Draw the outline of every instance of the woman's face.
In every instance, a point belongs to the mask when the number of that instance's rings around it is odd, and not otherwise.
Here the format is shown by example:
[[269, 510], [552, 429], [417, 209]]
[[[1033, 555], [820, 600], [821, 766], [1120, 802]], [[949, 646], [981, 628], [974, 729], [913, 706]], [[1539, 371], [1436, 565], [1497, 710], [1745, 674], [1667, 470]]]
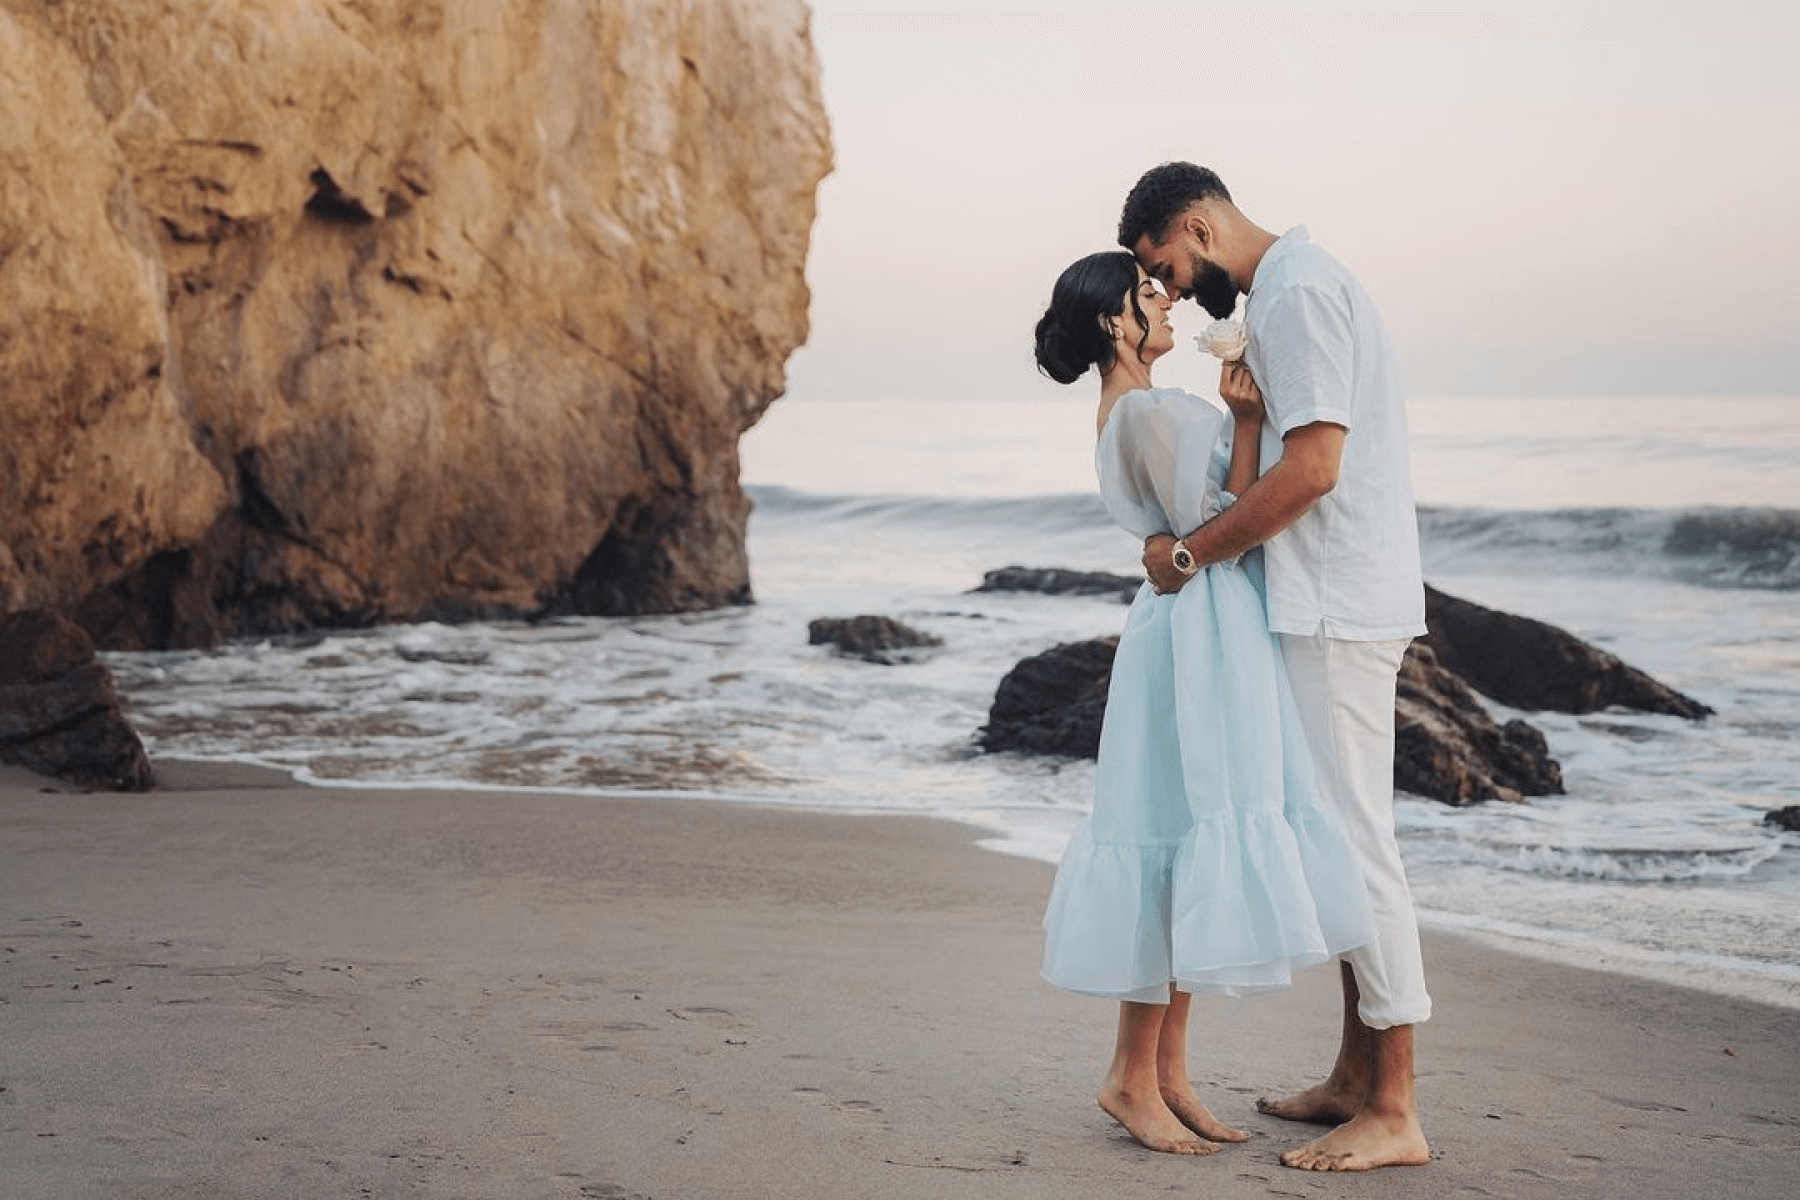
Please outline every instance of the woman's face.
[[[1172, 350], [1174, 346], [1174, 333], [1169, 314], [1173, 304], [1159, 282], [1144, 273], [1140, 266], [1135, 291], [1125, 297], [1120, 319], [1124, 332], [1125, 352], [1135, 352], [1141, 361], [1150, 361]], [[1136, 307], [1142, 314], [1141, 322], [1131, 302], [1135, 294]]]

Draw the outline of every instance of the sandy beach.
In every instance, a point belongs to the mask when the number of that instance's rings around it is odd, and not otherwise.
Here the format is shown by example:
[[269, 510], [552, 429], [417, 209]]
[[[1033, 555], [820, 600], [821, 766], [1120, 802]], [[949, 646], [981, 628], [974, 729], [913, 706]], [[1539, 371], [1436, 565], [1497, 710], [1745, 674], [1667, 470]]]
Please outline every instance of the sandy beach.
[[1051, 868], [980, 849], [974, 831], [943, 822], [715, 804], [464, 792], [307, 789], [256, 769], [159, 761], [162, 788], [147, 795], [82, 794], [0, 767], [0, 1196], [9, 1198], [450, 1197], [712, 1200], [734, 1197], [1015, 1197], [1041, 1200], [1186, 1194], [1210, 1197], [1792, 1197], [1800, 1177], [1800, 1014], [1510, 955], [1440, 935], [1426, 945], [1438, 1016], [1420, 1031], [1420, 1092], [1435, 1162], [1352, 1178], [1283, 1170], [1275, 1155], [1310, 1131], [1255, 1114], [1254, 1098], [1308, 1083], [1335, 1045], [1335, 976], [1324, 968], [1277, 998], [1196, 1003], [1194, 1077], [1216, 1113], [1255, 1132], [1251, 1142], [1196, 1160], [1140, 1150], [1091, 1100], [1111, 1046], [1113, 1006], [1059, 993], [1037, 980], [1038, 922]]

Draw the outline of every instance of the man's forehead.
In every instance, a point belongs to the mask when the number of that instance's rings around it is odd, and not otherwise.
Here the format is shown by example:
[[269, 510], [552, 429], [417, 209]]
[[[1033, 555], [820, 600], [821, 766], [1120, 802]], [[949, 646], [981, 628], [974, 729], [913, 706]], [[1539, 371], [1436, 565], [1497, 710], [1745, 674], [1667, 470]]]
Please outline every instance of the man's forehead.
[[1157, 279], [1166, 281], [1172, 273], [1171, 262], [1172, 256], [1167, 251], [1167, 247], [1158, 247], [1152, 244], [1149, 238], [1147, 234], [1138, 240], [1133, 249], [1133, 253], [1146, 273]]

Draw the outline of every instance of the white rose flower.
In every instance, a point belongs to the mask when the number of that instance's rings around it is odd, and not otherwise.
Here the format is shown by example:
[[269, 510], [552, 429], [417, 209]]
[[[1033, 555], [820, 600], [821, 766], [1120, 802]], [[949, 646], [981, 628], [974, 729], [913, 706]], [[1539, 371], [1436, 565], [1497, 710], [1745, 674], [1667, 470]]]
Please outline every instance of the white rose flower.
[[1210, 323], [1202, 335], [1195, 339], [1200, 348], [1226, 362], [1237, 362], [1243, 357], [1247, 343], [1247, 333], [1242, 322], [1230, 319], [1220, 319]]

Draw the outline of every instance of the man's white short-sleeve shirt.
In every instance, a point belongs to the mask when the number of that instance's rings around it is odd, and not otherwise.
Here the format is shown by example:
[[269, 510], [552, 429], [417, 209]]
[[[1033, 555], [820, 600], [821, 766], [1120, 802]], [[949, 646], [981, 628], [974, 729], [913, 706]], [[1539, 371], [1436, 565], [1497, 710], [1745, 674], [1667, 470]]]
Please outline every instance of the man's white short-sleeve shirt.
[[1407, 421], [1393, 348], [1373, 302], [1354, 276], [1297, 227], [1279, 238], [1259, 262], [1246, 303], [1247, 360], [1264, 396], [1267, 413], [1261, 456], [1264, 471], [1280, 459], [1284, 435], [1316, 421], [1340, 425], [1347, 431], [1337, 486], [1301, 518], [1264, 545], [1271, 631], [1367, 642], [1410, 637], [1426, 632], [1416, 513], [1411, 487]]

